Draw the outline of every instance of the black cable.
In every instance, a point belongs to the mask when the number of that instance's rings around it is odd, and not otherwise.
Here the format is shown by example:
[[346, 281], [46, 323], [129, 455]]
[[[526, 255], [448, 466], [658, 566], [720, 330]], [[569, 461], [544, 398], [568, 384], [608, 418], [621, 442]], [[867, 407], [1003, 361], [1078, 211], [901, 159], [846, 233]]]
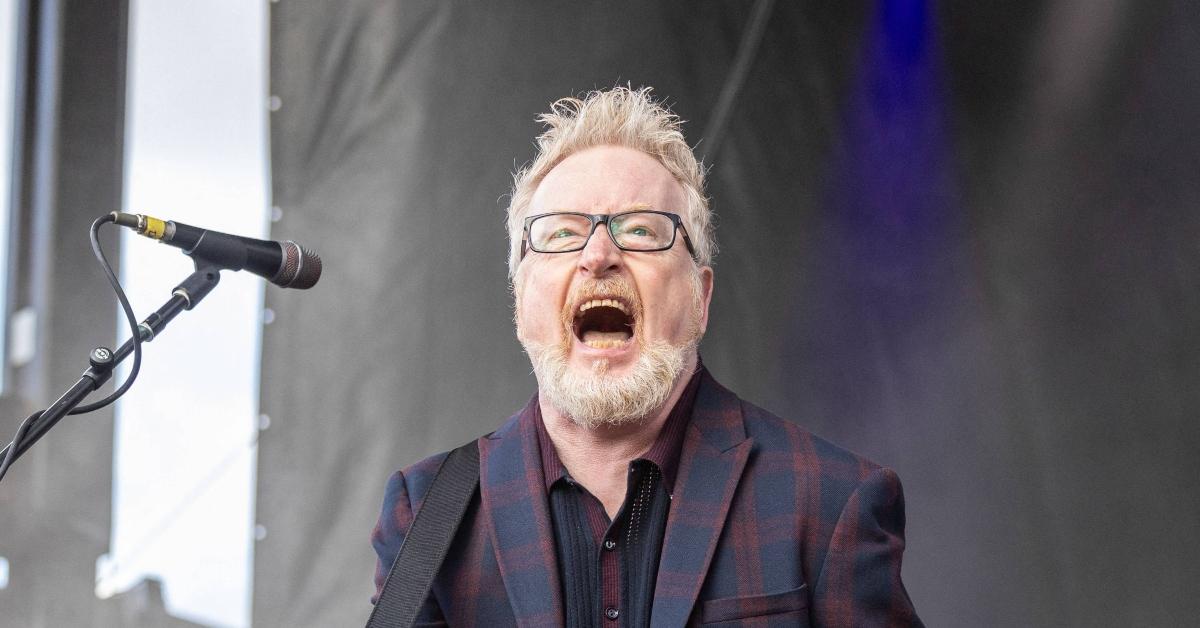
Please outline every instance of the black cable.
[[[98, 235], [99, 229], [103, 224], [116, 221], [114, 214], [108, 214], [95, 220], [90, 227], [90, 240], [92, 249], [118, 299], [132, 333], [134, 360], [129, 374], [124, 382], [110, 395], [99, 401], [72, 409], [67, 415], [76, 415], [94, 411], [112, 403], [128, 391], [139, 373], [142, 354], [141, 339], [136, 318], [120, 283], [106, 257], [100, 244]], [[30, 428], [44, 412], [44, 410], [30, 415], [21, 424], [9, 445], [6, 455], [0, 465], [0, 481], [4, 477], [16, 456], [16, 453]]]
[[22, 422], [8, 447], [3, 460], [0, 464], [0, 480], [2, 480], [15, 457], [18, 445], [24, 438], [28, 430], [40, 417], [44, 412], [39, 410], [28, 417]]
[[77, 407], [67, 414], [74, 415], [90, 412], [105, 407], [118, 399], [131, 387], [139, 372], [142, 355], [142, 342], [136, 317], [116, 276], [103, 251], [98, 238], [99, 227], [105, 223], [115, 222], [115, 216], [111, 213], [94, 220], [90, 230], [90, 240], [93, 251], [114, 291], [124, 313], [132, 335], [134, 356], [134, 360], [129, 374], [120, 387], [107, 397], [97, 402]]

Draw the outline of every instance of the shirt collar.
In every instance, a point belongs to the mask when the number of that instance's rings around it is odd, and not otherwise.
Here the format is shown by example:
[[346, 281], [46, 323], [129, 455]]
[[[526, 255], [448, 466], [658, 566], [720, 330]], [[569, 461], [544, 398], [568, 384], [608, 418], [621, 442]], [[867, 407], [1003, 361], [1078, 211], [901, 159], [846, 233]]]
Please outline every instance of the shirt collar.
[[[687, 427], [690, 421], [699, 383], [706, 370], [699, 358], [696, 369], [648, 451], [636, 460], [646, 460], [657, 465], [662, 473], [667, 491], [672, 492], [680, 455]], [[536, 395], [522, 412], [521, 420], [532, 420], [536, 427], [545, 486], [548, 493], [556, 481], [570, 476], [561, 461], [545, 427]]]

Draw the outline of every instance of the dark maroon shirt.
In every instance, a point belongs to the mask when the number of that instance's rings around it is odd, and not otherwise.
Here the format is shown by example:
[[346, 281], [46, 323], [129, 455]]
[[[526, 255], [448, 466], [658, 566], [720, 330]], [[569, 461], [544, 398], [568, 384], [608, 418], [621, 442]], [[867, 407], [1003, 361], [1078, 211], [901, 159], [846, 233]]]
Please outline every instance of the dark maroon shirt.
[[684, 436], [690, 420], [703, 365], [699, 364], [648, 452], [643, 457], [630, 461], [626, 497], [616, 517], [610, 520], [600, 500], [575, 481], [563, 465], [544, 426], [538, 403], [529, 404], [537, 426], [541, 461], [555, 538], [566, 625], [586, 627], [649, 626], [659, 556]]

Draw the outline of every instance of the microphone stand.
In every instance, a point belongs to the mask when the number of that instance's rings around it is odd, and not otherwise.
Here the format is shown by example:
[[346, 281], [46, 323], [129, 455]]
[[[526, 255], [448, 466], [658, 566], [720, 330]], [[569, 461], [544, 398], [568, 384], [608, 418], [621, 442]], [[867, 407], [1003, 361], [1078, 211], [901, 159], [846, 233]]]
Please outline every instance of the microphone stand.
[[[103, 346], [93, 349], [89, 356], [89, 367], [74, 385], [38, 416], [34, 420], [21, 438], [0, 450], [0, 462], [7, 456], [10, 447], [16, 448], [9, 466], [74, 408], [80, 404], [86, 396], [100, 387], [110, 378], [115, 367], [133, 351], [135, 341], [131, 338], [121, 345], [115, 352]], [[143, 343], [152, 341], [161, 330], [183, 310], [192, 310], [220, 281], [220, 267], [196, 258], [197, 270], [173, 289], [171, 298], [138, 326], [139, 341]]]

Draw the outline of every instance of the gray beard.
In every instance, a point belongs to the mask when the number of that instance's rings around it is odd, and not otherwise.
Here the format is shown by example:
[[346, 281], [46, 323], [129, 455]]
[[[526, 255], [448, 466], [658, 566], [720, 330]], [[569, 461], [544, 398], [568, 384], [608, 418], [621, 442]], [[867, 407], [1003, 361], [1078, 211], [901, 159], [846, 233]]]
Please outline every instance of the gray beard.
[[686, 366], [688, 357], [696, 348], [697, 340], [678, 346], [660, 341], [642, 345], [631, 373], [619, 377], [608, 373], [608, 361], [603, 359], [594, 361], [591, 372], [581, 373], [570, 368], [565, 344], [542, 345], [525, 342], [525, 348], [530, 357], [539, 385], [539, 396], [563, 415], [581, 427], [592, 429], [602, 426], [621, 426], [644, 422], [664, 406]]

